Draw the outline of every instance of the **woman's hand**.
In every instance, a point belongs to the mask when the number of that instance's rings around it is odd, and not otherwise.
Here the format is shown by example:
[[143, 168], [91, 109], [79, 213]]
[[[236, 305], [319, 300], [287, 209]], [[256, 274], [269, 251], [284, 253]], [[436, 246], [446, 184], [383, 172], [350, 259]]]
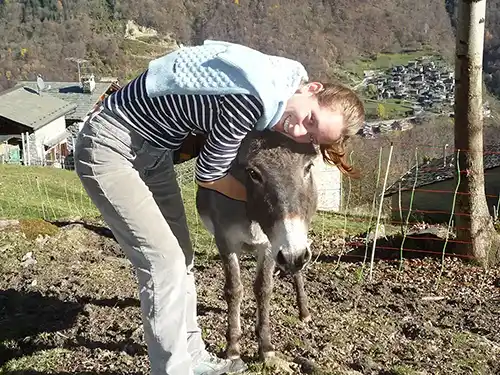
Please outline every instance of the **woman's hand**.
[[246, 189], [244, 185], [230, 174], [228, 174], [222, 178], [212, 182], [205, 182], [197, 181], [198, 185], [203, 187], [217, 191], [226, 196], [232, 199], [243, 201], [247, 201]]

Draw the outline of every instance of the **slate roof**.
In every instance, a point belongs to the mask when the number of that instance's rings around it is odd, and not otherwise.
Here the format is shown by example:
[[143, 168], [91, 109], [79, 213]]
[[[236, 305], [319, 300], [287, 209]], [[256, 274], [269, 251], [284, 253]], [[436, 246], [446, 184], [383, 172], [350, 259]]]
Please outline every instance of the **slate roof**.
[[66, 101], [62, 100], [51, 95], [38, 95], [37, 91], [29, 88], [21, 87], [15, 87], [0, 93], [0, 116], [21, 124], [34, 130], [37, 130], [50, 122], [62, 116], [75, 109], [76, 105]]
[[[76, 105], [76, 107], [74, 111], [66, 115], [66, 119], [71, 120], [82, 120], [105, 93], [113, 83], [111, 82], [95, 82], [95, 87], [92, 93], [84, 93], [82, 88], [79, 82], [65, 82], [45, 81], [46, 87], [50, 86], [50, 89], [45, 89], [43, 92]], [[36, 81], [19, 81], [16, 86], [25, 86], [37, 90]]]
[[[456, 153], [446, 156], [446, 163], [444, 164], [444, 158], [431, 159], [429, 162], [420, 164], [418, 167], [417, 182], [414, 188], [417, 188], [446, 180], [453, 179], [456, 169], [455, 158], [456, 160]], [[412, 190], [415, 179], [415, 165], [399, 179], [386, 189], [384, 197], [388, 197], [399, 191], [399, 182], [401, 182], [401, 191]], [[500, 145], [496, 144], [492, 145], [484, 146], [484, 157], [483, 161], [485, 170], [500, 167]]]

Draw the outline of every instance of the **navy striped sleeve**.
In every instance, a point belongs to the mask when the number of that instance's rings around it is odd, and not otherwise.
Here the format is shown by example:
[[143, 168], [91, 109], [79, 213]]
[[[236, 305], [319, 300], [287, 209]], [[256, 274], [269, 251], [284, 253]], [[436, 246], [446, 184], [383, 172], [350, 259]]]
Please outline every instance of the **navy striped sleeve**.
[[261, 102], [255, 97], [250, 95], [234, 94], [220, 97], [219, 109], [218, 114], [212, 127], [209, 132], [207, 139], [198, 157], [195, 170], [195, 175], [197, 180], [203, 182], [211, 182], [226, 176], [232, 163], [236, 157], [242, 141], [247, 134], [251, 131], [263, 112], [263, 107]]

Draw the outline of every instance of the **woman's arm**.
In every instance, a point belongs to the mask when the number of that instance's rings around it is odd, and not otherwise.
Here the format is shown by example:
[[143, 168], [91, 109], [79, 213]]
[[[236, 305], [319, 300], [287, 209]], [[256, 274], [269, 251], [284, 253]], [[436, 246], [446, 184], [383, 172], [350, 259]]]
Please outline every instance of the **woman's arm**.
[[214, 190], [228, 197], [236, 200], [245, 201], [247, 199], [245, 186], [231, 175], [227, 173], [227, 175], [217, 180], [210, 182], [205, 182], [197, 181], [198, 185], [202, 186], [202, 187]]
[[262, 113], [262, 105], [258, 99], [249, 95], [226, 95], [220, 99], [218, 113], [210, 130], [206, 141], [198, 157], [195, 172], [196, 180], [199, 185], [206, 188], [215, 190], [233, 199], [246, 200], [246, 191], [244, 186], [232, 176], [228, 174], [229, 169], [237, 154], [242, 141], [260, 117]]

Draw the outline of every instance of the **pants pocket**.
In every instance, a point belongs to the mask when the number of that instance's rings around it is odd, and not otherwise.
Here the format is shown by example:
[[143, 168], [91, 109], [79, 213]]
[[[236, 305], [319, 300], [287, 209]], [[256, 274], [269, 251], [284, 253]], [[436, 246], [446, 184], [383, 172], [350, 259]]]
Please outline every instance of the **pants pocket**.
[[139, 171], [142, 174], [147, 177], [155, 173], [158, 168], [167, 168], [173, 167], [171, 156], [172, 151], [169, 149], [156, 147], [141, 136], [134, 132], [131, 133], [132, 143], [132, 151], [135, 155], [135, 166]]

